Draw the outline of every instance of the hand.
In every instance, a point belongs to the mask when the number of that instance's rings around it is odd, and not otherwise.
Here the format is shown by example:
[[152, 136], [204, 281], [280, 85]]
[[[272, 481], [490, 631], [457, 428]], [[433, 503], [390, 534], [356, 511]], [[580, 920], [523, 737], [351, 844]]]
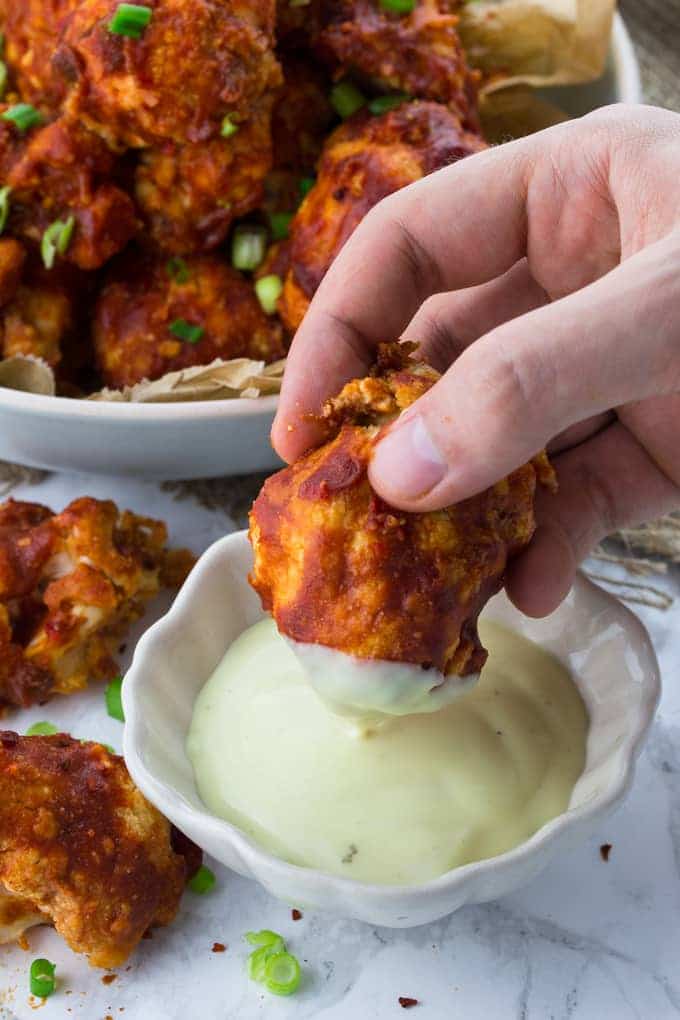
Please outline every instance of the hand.
[[321, 285], [291, 350], [272, 441], [284, 459], [295, 459], [319, 438], [304, 417], [349, 379], [365, 373], [377, 342], [397, 336], [421, 341], [423, 355], [446, 374], [432, 390], [404, 413], [376, 448], [370, 472], [372, 485], [387, 502], [407, 510], [431, 510], [468, 497], [497, 481], [547, 445], [561, 484], [557, 497], [540, 492], [537, 499], [538, 530], [532, 544], [509, 568], [506, 586], [517, 606], [533, 616], [551, 612], [569, 590], [577, 564], [600, 539], [616, 528], [647, 520], [680, 505], [680, 116], [650, 107], [613, 107], [461, 161], [393, 195], [372, 210], [343, 249]]

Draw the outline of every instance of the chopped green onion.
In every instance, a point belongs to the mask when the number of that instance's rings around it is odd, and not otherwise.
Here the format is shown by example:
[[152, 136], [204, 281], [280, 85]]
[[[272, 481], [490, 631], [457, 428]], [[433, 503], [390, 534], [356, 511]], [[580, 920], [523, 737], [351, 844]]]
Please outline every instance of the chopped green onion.
[[26, 732], [26, 736], [47, 735], [52, 735], [58, 733], [59, 731], [58, 727], [47, 721], [42, 721], [32, 724]]
[[286, 996], [293, 994], [299, 987], [301, 976], [300, 966], [298, 960], [286, 951], [270, 956], [266, 962], [264, 981], [266, 988], [275, 995]]
[[271, 315], [276, 312], [277, 302], [283, 289], [283, 284], [281, 278], [275, 274], [271, 274], [263, 277], [255, 282], [255, 289], [256, 295], [262, 308], [266, 314]]
[[190, 278], [190, 274], [188, 266], [186, 262], [183, 258], [177, 256], [169, 259], [166, 264], [166, 271], [169, 277], [175, 282], [179, 284], [183, 284], [188, 282]]
[[205, 333], [204, 327], [191, 323], [184, 319], [178, 318], [169, 325], [169, 332], [182, 341], [192, 344], [197, 344]]
[[265, 228], [260, 226], [243, 224], [235, 229], [232, 239], [231, 248], [231, 263], [235, 269], [247, 271], [255, 270], [262, 262], [266, 253], [267, 235]]
[[6, 89], [8, 77], [8, 72], [7, 67], [4, 61], [0, 60], [0, 99], [3, 97]]
[[416, 4], [416, 0], [379, 0], [379, 4], [383, 9], [392, 13], [403, 14], [410, 14], [415, 8]]
[[109, 716], [122, 722], [126, 721], [122, 703], [122, 686], [123, 680], [122, 676], [118, 676], [111, 681], [107, 686], [105, 690], [105, 699], [107, 711]]
[[382, 114], [402, 104], [410, 98], [406, 93], [395, 93], [395, 94], [379, 96], [374, 99], [367, 105], [370, 112], [377, 115]]
[[111, 33], [136, 39], [140, 39], [145, 29], [151, 21], [153, 12], [151, 7], [120, 2], [108, 27]]
[[273, 931], [264, 929], [257, 932], [248, 932], [243, 936], [249, 944], [257, 946], [276, 946], [274, 951], [278, 952], [283, 950], [284, 946], [284, 941], [281, 935]]
[[48, 270], [53, 268], [55, 260], [57, 254], [64, 255], [68, 248], [73, 234], [75, 219], [72, 214], [66, 221], [59, 220], [55, 221], [45, 230], [41, 242], [41, 253], [44, 265]]
[[239, 131], [239, 125], [233, 122], [230, 115], [226, 115], [222, 120], [221, 131], [221, 137], [229, 138]]
[[270, 224], [273, 239], [278, 241], [288, 238], [290, 222], [295, 214], [287, 212], [270, 213]]
[[56, 965], [44, 958], [40, 958], [33, 961], [30, 968], [30, 991], [32, 995], [42, 998], [46, 998], [54, 992], [56, 987], [55, 973]]
[[316, 183], [316, 179], [312, 177], [302, 177], [299, 182], [299, 187], [300, 195], [304, 198], [309, 193]]
[[42, 115], [32, 104], [20, 103], [10, 107], [0, 115], [2, 120], [13, 123], [16, 128], [22, 133], [42, 123], [43, 119]]
[[352, 82], [346, 80], [340, 82], [332, 88], [330, 95], [330, 100], [333, 107], [341, 118], [346, 119], [352, 115], [365, 105], [366, 101], [364, 96], [361, 92]]
[[216, 882], [216, 878], [213, 872], [207, 867], [202, 865], [188, 883], [188, 887], [195, 893], [202, 895], [210, 891], [214, 886]]
[[11, 189], [8, 185], [0, 189], [0, 235], [2, 234], [5, 228], [9, 214], [10, 206], [9, 197], [11, 193]]

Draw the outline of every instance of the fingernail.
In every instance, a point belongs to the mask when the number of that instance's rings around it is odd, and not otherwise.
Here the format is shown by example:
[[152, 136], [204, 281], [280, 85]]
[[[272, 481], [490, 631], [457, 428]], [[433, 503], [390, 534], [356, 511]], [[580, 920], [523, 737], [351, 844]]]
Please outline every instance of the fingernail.
[[381, 490], [394, 499], [402, 498], [411, 499], [421, 497], [433, 489], [445, 476], [447, 469], [446, 463], [431, 437], [421, 415], [414, 415], [402, 424], [398, 425], [376, 445], [371, 464], [372, 479], [379, 480]]

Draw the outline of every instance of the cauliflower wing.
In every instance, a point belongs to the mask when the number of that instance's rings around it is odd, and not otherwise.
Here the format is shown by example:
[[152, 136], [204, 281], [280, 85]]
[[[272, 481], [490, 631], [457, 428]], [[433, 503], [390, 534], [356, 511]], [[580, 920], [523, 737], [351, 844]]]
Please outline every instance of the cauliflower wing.
[[67, 735], [22, 737], [11, 731], [0, 731], [0, 941], [20, 936], [25, 928], [37, 923], [51, 923], [74, 951], [86, 954], [93, 966], [111, 968], [123, 963], [150, 927], [172, 923], [186, 882], [200, 862], [200, 852], [183, 837], [174, 841], [170, 823], [146, 800], [132, 782], [120, 756], [110, 754], [101, 744], [76, 740]]
[[267, 480], [250, 513], [250, 536], [255, 556], [251, 583], [261, 598], [264, 609], [271, 612], [281, 633], [298, 642], [325, 645], [362, 659], [377, 659], [415, 664], [447, 676], [477, 674], [487, 657], [477, 634], [477, 617], [487, 601], [501, 586], [506, 562], [529, 542], [534, 530], [533, 500], [537, 478], [552, 486], [555, 478], [544, 454], [483, 493], [440, 511], [417, 514], [400, 511], [384, 503], [371, 488], [366, 471], [380, 430], [433, 385], [439, 374], [408, 356], [414, 345], [384, 345], [373, 375], [347, 384], [337, 398], [328, 401], [322, 414], [330, 436], [326, 443]]

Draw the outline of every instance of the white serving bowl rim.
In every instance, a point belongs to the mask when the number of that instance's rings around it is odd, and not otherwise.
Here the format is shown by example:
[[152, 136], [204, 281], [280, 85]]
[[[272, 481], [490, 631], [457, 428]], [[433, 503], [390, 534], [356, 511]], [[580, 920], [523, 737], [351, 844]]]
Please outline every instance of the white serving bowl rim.
[[569, 809], [544, 825], [529, 839], [505, 853], [458, 867], [428, 882], [398, 886], [367, 883], [292, 864], [272, 855], [234, 825], [211, 814], [207, 808], [198, 810], [147, 767], [140, 752], [144, 741], [144, 722], [139, 707], [138, 694], [148, 663], [158, 655], [169, 634], [194, 614], [200, 614], [201, 590], [207, 575], [220, 561], [226, 563], [234, 554], [244, 559], [244, 546], [248, 545], [247, 532], [237, 532], [218, 540], [201, 557], [168, 613], [148, 630], [138, 643], [132, 665], [126, 676], [123, 691], [125, 716], [124, 751], [126, 762], [133, 778], [144, 794], [181, 829], [200, 843], [202, 833], [207, 843], [227, 843], [237, 851], [239, 859], [253, 866], [252, 873], [259, 881], [263, 873], [284, 878], [296, 875], [311, 892], [310, 900], [317, 904], [324, 899], [323, 889], [334, 890], [333, 900], [346, 902], [362, 893], [370, 897], [372, 903], [395, 905], [409, 896], [429, 896], [445, 889], [449, 891], [530, 857], [551, 846], [569, 830], [608, 813], [627, 791], [633, 779], [635, 764], [645, 736], [652, 722], [660, 694], [660, 676], [655, 654], [649, 636], [637, 616], [579, 572], [574, 588], [578, 592], [613, 610], [620, 621], [624, 621], [631, 643], [646, 656], [648, 668], [644, 675], [637, 719], [619, 749], [619, 771], [605, 792], [592, 798], [589, 803]]

